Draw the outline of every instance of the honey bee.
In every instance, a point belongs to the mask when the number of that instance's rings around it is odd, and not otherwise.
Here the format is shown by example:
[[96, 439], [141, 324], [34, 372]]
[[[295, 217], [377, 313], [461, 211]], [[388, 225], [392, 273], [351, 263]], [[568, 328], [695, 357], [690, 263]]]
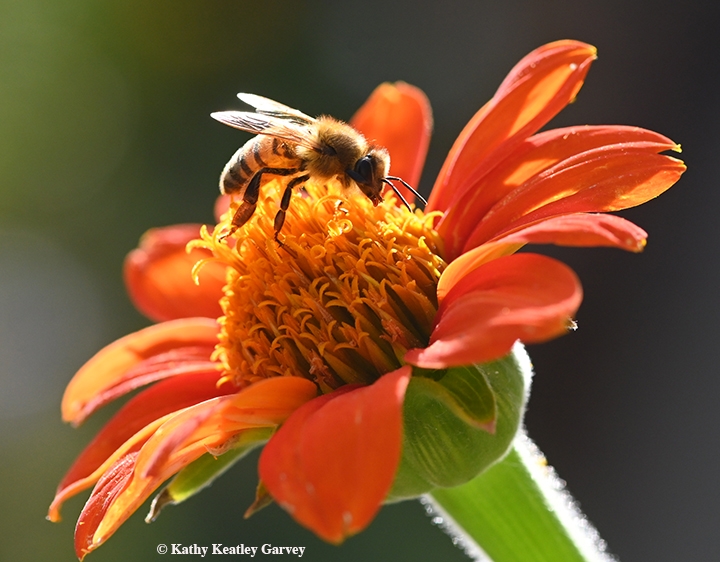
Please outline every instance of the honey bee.
[[262, 186], [273, 176], [285, 178], [286, 184], [274, 222], [274, 240], [282, 246], [278, 236], [283, 226], [294, 188], [299, 188], [312, 177], [323, 182], [336, 178], [345, 189], [355, 185], [376, 207], [382, 200], [383, 184], [389, 185], [406, 206], [411, 207], [392, 181], [399, 181], [426, 204], [418, 192], [399, 177], [387, 175], [390, 159], [387, 149], [370, 144], [362, 134], [347, 124], [328, 116], [313, 118], [297, 110], [261, 96], [245, 93], [238, 93], [240, 100], [255, 108], [255, 112], [224, 111], [210, 114], [215, 120], [238, 129], [257, 134], [236, 151], [224, 168], [220, 178], [220, 193], [241, 197], [242, 201], [233, 217], [230, 229], [223, 237], [229, 236], [246, 223], [254, 213]]

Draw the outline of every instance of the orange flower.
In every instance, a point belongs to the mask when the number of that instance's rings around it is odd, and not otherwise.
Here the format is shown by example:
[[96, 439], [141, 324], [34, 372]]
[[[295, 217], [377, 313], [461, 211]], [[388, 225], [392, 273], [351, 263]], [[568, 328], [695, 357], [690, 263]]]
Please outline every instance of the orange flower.
[[[403, 399], [415, 365], [416, 373], [495, 360], [509, 353], [515, 341], [541, 342], [565, 333], [581, 301], [581, 286], [570, 268], [545, 256], [515, 252], [527, 243], [615, 247], [640, 252], [647, 233], [620, 217], [600, 213], [636, 206], [668, 189], [685, 170], [682, 162], [659, 153], [679, 147], [661, 134], [633, 127], [587, 125], [535, 133], [575, 97], [596, 54], [593, 46], [562, 40], [536, 49], [514, 68], [494, 96], [470, 121], [450, 151], [424, 212], [399, 207], [391, 194], [376, 208], [366, 198], [311, 181], [292, 199], [280, 248], [273, 240], [273, 220], [283, 185], [276, 181], [265, 185], [254, 218], [237, 232], [236, 246], [219, 236], [231, 219], [227, 212], [212, 233], [196, 224], [151, 230], [126, 260], [125, 274], [129, 292], [138, 308], [158, 324], [122, 338], [99, 352], [74, 376], [63, 398], [63, 419], [77, 425], [98, 407], [129, 391], [154, 382], [125, 405], [77, 459], [60, 485], [48, 517], [59, 521], [59, 506], [71, 495], [95, 485], [76, 527], [76, 551], [80, 558], [106, 540], [164, 480], [181, 473], [155, 500], [152, 516], [166, 503], [176, 503], [203, 487], [177, 484], [190, 469], [208, 482], [249, 449], [265, 443], [259, 464], [261, 484], [255, 509], [272, 497], [298, 521], [334, 544], [368, 525], [391, 490], [402, 452]], [[380, 85], [351, 122], [365, 136], [390, 150], [393, 173], [417, 185], [432, 125], [426, 96], [414, 87], [401, 83]]]

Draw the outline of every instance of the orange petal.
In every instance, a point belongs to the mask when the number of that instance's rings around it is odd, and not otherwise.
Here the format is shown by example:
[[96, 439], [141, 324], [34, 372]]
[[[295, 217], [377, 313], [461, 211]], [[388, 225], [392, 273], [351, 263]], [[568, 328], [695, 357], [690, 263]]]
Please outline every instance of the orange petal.
[[[88, 477], [104, 463], [117, 449], [137, 432], [150, 423], [164, 416], [217, 396], [227, 394], [235, 390], [229, 383], [218, 387], [218, 373], [214, 368], [212, 371], [168, 379], [161, 381], [134, 397], [121, 408], [86, 447], [70, 468], [58, 487], [56, 497], [61, 495], [62, 501], [70, 496], [63, 492], [69, 487]], [[75, 488], [74, 493], [79, 492], [82, 488]], [[59, 509], [59, 504], [52, 506]]]
[[647, 234], [644, 230], [631, 222], [615, 215], [599, 214], [576, 213], [544, 219], [502, 235], [497, 241], [503, 243], [524, 244], [528, 243], [545, 244], [554, 244], [562, 246], [607, 247], [615, 247], [629, 251], [638, 252], [642, 251], [645, 245]]
[[487, 262], [514, 253], [527, 243], [552, 244], [567, 246], [615, 247], [634, 252], [642, 251], [645, 245], [647, 234], [644, 230], [623, 218], [611, 215], [578, 213], [545, 219], [510, 232], [464, 253], [450, 263], [442, 273], [437, 288], [437, 295], [440, 302], [444, 299], [450, 289], [473, 270]]
[[615, 211], [639, 205], [659, 195], [673, 185], [686, 168], [682, 162], [672, 157], [656, 154], [658, 150], [665, 149], [651, 144], [640, 147], [629, 147], [621, 143], [593, 149], [564, 160], [536, 175], [498, 202], [475, 227], [465, 241], [463, 252], [503, 233], [548, 217], [574, 213]]
[[167, 471], [173, 463], [173, 455], [190, 444], [206, 438], [218, 435], [231, 435], [240, 430], [250, 427], [264, 427], [278, 425], [303, 404], [317, 395], [317, 388], [314, 383], [301, 377], [290, 376], [265, 379], [251, 385], [240, 392], [206, 401], [189, 408], [166, 422], [142, 449], [137, 465], [137, 471], [141, 478]]
[[451, 262], [442, 273], [437, 286], [437, 293], [438, 301], [442, 302], [450, 290], [460, 281], [472, 271], [477, 268], [486, 263], [504, 256], [513, 254], [523, 246], [523, 243], [505, 243], [501, 241], [489, 242], [462, 254]]
[[411, 375], [411, 368], [406, 366], [382, 377], [370, 386], [349, 388], [345, 387], [307, 403], [290, 417], [264, 448], [259, 463], [260, 477], [274, 499], [300, 523], [328, 542], [338, 543], [366, 527], [378, 511], [392, 484], [400, 458], [402, 438], [402, 407], [405, 391]]
[[[385, 83], [377, 87], [366, 102], [351, 119], [350, 124], [364, 134], [368, 140], [388, 149], [391, 157], [391, 174], [402, 178], [414, 187], [418, 186], [429, 143], [432, 126], [432, 113], [428, 99], [420, 89], [403, 82]], [[414, 200], [414, 195], [402, 186], [397, 186], [408, 201]]]
[[217, 318], [223, 314], [219, 304], [225, 282], [226, 267], [218, 262], [209, 261], [201, 268], [199, 278], [200, 284], [196, 285], [191, 274], [192, 267], [199, 261], [211, 257], [210, 251], [195, 247], [188, 253], [185, 248], [189, 241], [199, 238], [200, 224], [186, 224], [149, 230], [142, 238], [139, 247], [128, 254], [124, 266], [125, 283], [130, 297], [137, 309], [154, 321], [161, 321], [198, 316]]
[[131, 454], [137, 453], [148, 440], [162, 425], [177, 414], [173, 413], [154, 420], [143, 427], [120, 446], [91, 473], [66, 484], [63, 488], [58, 490], [49, 508], [47, 518], [55, 523], [61, 519], [60, 510], [66, 500], [100, 481], [112, 468], [125, 457]]
[[81, 561], [91, 551], [92, 535], [102, 519], [104, 512], [104, 507], [109, 504], [125, 489], [129, 482], [134, 468], [136, 458], [138, 453], [134, 452], [127, 455], [118, 460], [105, 474], [98, 483], [92, 495], [86, 504], [78, 520], [75, 530], [75, 551], [77, 556]]
[[582, 299], [582, 293], [579, 281], [572, 270], [556, 260], [535, 254], [517, 254], [496, 259], [473, 270], [458, 282], [446, 295], [438, 311], [436, 322], [428, 348], [411, 350], [404, 356], [407, 362], [424, 368], [442, 368], [491, 361], [507, 354], [516, 340], [532, 343], [548, 340], [565, 333]]
[[527, 55], [514, 67], [491, 100], [479, 110], [462, 131], [451, 150], [436, 181], [429, 200], [428, 210], [445, 211], [455, 197], [461, 197], [472, 184], [515, 149], [517, 145], [545, 124], [575, 97], [596, 54], [596, 49], [592, 46], [581, 42], [565, 40], [545, 45]]
[[[105, 499], [106, 490], [98, 484], [81, 515], [84, 526], [81, 537], [75, 539], [84, 554], [95, 549], [108, 539], [127, 518], [145, 501], [162, 482], [210, 450], [215, 450], [241, 431], [252, 427], [275, 426], [283, 421], [294, 411], [317, 394], [316, 386], [309, 380], [299, 377], [274, 377], [254, 384], [238, 393], [211, 399], [186, 409], [164, 422], [145, 443], [133, 461], [130, 474], [123, 474], [121, 485], [114, 486], [110, 495]], [[120, 481], [120, 475], [113, 480]]]
[[490, 210], [496, 204], [530, 179], [561, 162], [596, 149], [609, 146], [622, 146], [629, 150], [640, 149], [655, 152], [677, 149], [677, 145], [667, 138], [657, 133], [636, 127], [614, 126], [580, 126], [552, 130], [535, 135], [520, 143], [511, 155], [476, 182], [462, 197], [454, 198], [446, 213], [437, 225], [437, 230], [443, 238], [446, 258], [450, 260], [454, 259], [461, 253], [471, 232]]
[[66, 388], [62, 403], [63, 421], [79, 424], [91, 413], [100, 406], [130, 390], [159, 379], [177, 375], [214, 370], [217, 365], [209, 360], [216, 343], [219, 329], [216, 321], [208, 318], [186, 318], [155, 325], [126, 336], [103, 348], [78, 371]]

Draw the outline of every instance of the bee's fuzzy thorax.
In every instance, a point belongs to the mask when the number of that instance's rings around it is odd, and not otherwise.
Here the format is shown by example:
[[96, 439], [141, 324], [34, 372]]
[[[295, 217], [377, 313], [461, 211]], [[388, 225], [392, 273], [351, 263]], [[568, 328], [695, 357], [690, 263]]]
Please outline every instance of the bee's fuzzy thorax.
[[307, 150], [307, 154], [298, 152], [299, 156], [305, 158], [307, 170], [316, 176], [328, 178], [338, 175], [343, 175], [348, 169], [352, 169], [355, 164], [368, 150], [368, 144], [364, 137], [349, 125], [330, 117], [322, 116], [317, 119], [317, 139], [320, 146], [328, 148], [325, 153]]

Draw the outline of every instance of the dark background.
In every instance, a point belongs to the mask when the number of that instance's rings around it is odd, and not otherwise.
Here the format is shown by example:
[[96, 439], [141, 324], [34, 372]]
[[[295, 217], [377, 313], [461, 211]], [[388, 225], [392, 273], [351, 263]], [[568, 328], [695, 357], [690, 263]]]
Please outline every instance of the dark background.
[[[622, 214], [650, 232], [648, 249], [640, 256], [607, 249], [546, 250], [568, 262], [580, 275], [587, 295], [578, 316], [579, 330], [559, 340], [529, 349], [537, 370], [527, 428], [621, 561], [720, 560], [718, 471], [720, 320], [718, 241], [720, 114], [717, 7], [715, 2], [625, 1], [507, 1], [387, 2], [175, 1], [1, 0], [0, 5], [0, 452], [0, 560], [72, 560], [72, 530], [85, 496], [67, 503], [64, 522], [56, 526], [43, 520], [58, 479], [110, 412], [102, 412], [77, 432], [61, 424], [59, 410], [62, 389], [76, 369], [101, 346], [149, 323], [129, 304], [121, 280], [121, 261], [146, 229], [158, 225], [211, 220], [219, 170], [247, 136], [211, 121], [209, 112], [241, 107], [234, 93], [245, 90], [277, 99], [311, 114], [328, 113], [347, 120], [380, 81], [404, 80], [425, 89], [433, 105], [436, 127], [420, 189], [427, 193], [456, 134], [524, 54], [546, 42], [568, 37], [596, 44], [600, 53], [577, 100], [550, 125], [631, 124], [657, 130], [682, 143], [689, 170], [677, 186], [657, 200]], [[306, 545], [304, 560], [464, 560], [462, 554], [427, 520], [416, 502], [385, 508], [370, 529], [338, 549], [321, 543], [274, 506], [246, 522], [241, 519], [256, 482], [254, 460], [248, 459], [201, 495], [167, 511], [150, 527], [138, 512], [90, 561], [155, 560], [158, 542]]]

